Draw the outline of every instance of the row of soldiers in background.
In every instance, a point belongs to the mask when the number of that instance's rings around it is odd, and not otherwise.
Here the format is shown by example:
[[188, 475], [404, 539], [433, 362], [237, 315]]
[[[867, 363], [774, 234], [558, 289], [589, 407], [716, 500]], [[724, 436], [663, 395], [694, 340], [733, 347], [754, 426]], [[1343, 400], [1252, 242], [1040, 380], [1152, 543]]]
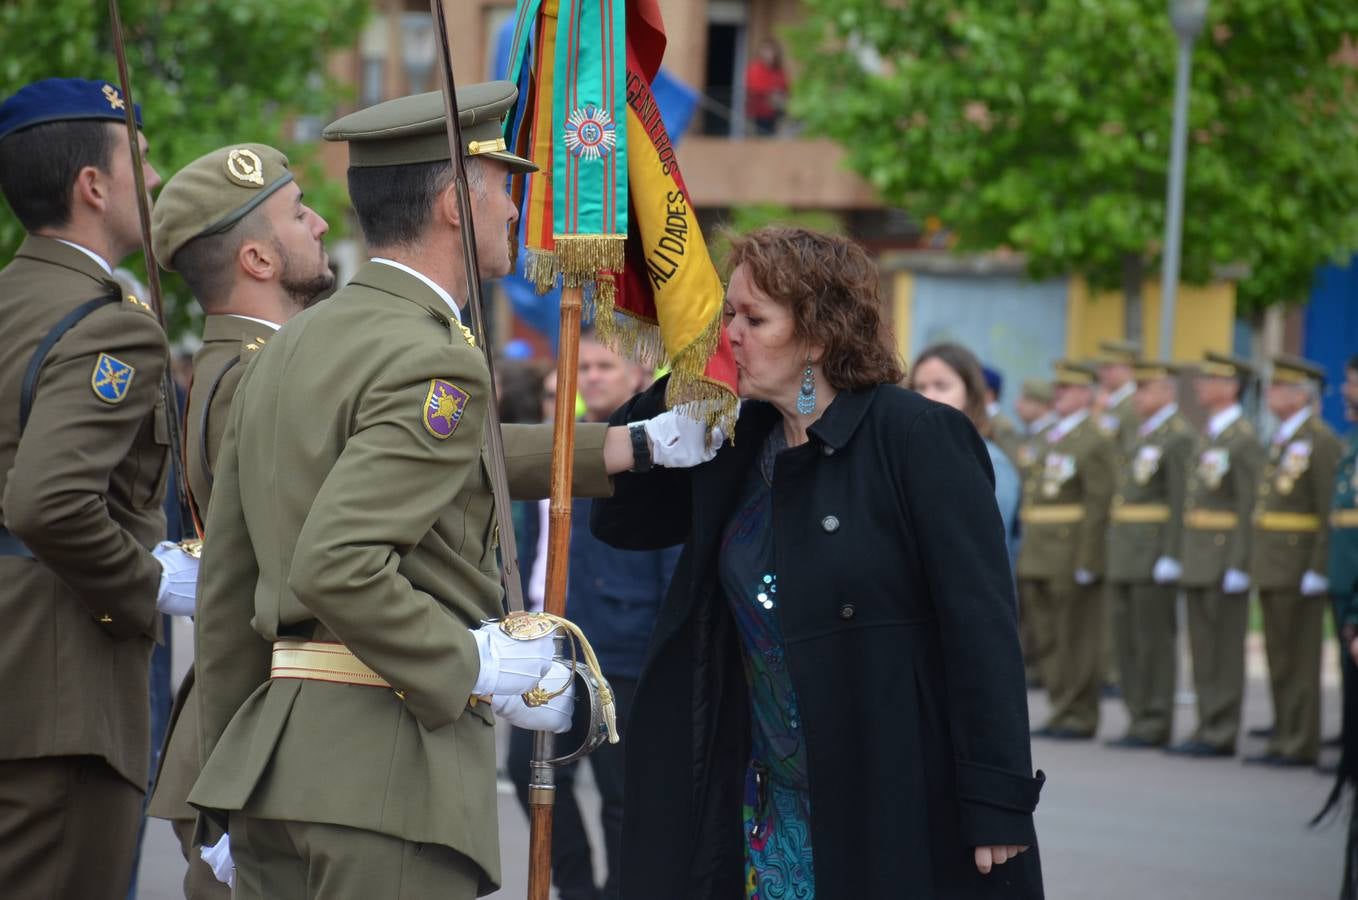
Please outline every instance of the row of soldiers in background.
[[[1108, 342], [1096, 363], [1058, 362], [1052, 386], [1029, 382], [1017, 407], [1027, 430], [996, 434], [1023, 473], [1022, 542], [1017, 565], [1025, 649], [1031, 670], [1050, 693], [1052, 715], [1035, 736], [1087, 740], [1097, 729], [1100, 692], [1109, 671], [1104, 655], [1110, 647], [1130, 721], [1126, 734], [1109, 743], [1122, 748], [1163, 748], [1190, 757], [1233, 756], [1240, 728], [1250, 591], [1257, 588], [1261, 605], [1275, 721], [1266, 751], [1245, 761], [1280, 767], [1314, 765], [1319, 748], [1321, 647], [1325, 601], [1333, 585], [1337, 603], [1353, 590], [1358, 564], [1344, 534], [1358, 537], [1352, 442], [1347, 451], [1315, 410], [1325, 372], [1303, 358], [1274, 356], [1265, 401], [1279, 425], [1265, 446], [1239, 404], [1255, 370], [1247, 360], [1210, 352], [1190, 373], [1173, 364], [1139, 359], [1136, 345]], [[1176, 597], [1184, 589], [1198, 716], [1190, 739], [1171, 746], [1176, 672]], [[1206, 421], [1199, 431], [1178, 410], [1177, 384], [1188, 374]], [[1338, 535], [1335, 554], [1329, 553], [1331, 533]]]

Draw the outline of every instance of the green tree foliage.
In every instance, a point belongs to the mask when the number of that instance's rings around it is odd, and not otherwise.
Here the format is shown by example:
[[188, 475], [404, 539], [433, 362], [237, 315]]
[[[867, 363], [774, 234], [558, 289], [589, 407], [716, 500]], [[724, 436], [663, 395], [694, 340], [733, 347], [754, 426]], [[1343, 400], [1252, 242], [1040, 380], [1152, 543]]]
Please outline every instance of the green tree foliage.
[[[814, 131], [844, 144], [850, 164], [887, 198], [920, 216], [937, 215], [955, 232], [961, 252], [1009, 247], [1026, 253], [1034, 277], [1079, 271], [1106, 288], [1158, 271], [1164, 224], [1176, 40], [1162, 0], [805, 0], [805, 22], [792, 37], [802, 71], [793, 85], [794, 112]], [[1239, 286], [1240, 306], [1246, 310], [1304, 298], [1316, 265], [1358, 251], [1358, 72], [1350, 36], [1358, 37], [1358, 4], [1350, 0], [1212, 0], [1207, 27], [1194, 52], [1183, 256], [1184, 280], [1201, 284], [1221, 265], [1246, 264], [1250, 273]]]
[[[221, 0], [122, 0], [120, 8], [135, 99], [143, 108], [144, 131], [150, 147], [148, 159], [165, 179], [194, 158], [230, 142], [259, 141], [283, 148], [306, 191], [307, 201], [335, 227], [341, 224], [347, 199], [342, 185], [325, 183], [313, 145], [293, 144], [288, 126], [295, 116], [332, 114], [340, 88], [325, 75], [326, 58], [332, 49], [352, 46], [372, 5], [366, 0]], [[46, 77], [102, 78], [119, 83], [106, 0], [10, 0], [0, 5], [0, 97], [7, 96], [25, 84]], [[188, 292], [177, 277], [164, 279], [172, 332], [180, 332], [189, 322]], [[24, 234], [8, 207], [0, 203], [0, 260], [9, 260]], [[126, 264], [142, 267], [139, 254]]]

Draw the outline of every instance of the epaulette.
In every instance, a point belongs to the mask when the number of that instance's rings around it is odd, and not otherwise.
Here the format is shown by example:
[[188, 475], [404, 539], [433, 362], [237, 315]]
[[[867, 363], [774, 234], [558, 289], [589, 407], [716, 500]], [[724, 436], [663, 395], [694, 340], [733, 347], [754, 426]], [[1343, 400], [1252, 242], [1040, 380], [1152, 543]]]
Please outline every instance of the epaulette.
[[154, 315], [154, 310], [150, 305], [140, 299], [132, 293], [126, 293], [124, 303], [132, 306], [132, 307], [140, 309], [149, 314]]

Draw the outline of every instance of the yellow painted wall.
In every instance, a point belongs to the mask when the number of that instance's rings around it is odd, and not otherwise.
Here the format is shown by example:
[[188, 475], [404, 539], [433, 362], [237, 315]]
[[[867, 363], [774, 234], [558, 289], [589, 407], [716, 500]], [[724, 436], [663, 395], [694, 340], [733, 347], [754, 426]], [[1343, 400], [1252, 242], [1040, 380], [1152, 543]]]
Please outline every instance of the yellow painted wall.
[[[1204, 351], [1231, 352], [1235, 312], [1235, 284], [1223, 282], [1201, 287], [1180, 285], [1176, 306], [1174, 343], [1171, 359], [1179, 361], [1200, 360]], [[1120, 291], [1091, 293], [1083, 278], [1071, 277], [1068, 288], [1066, 349], [1069, 356], [1077, 359], [1095, 355], [1100, 341], [1124, 339], [1125, 335], [1124, 299]], [[1160, 302], [1160, 287], [1158, 282], [1143, 284], [1142, 303], [1142, 350], [1146, 358], [1159, 358]]]
[[897, 351], [903, 361], [909, 364], [910, 333], [911, 313], [913, 302], [914, 281], [913, 274], [907, 271], [901, 271], [894, 275], [892, 287], [892, 323]]
[[1077, 360], [1085, 359], [1096, 355], [1100, 341], [1121, 339], [1124, 335], [1125, 310], [1124, 296], [1119, 292], [1107, 292], [1092, 294], [1083, 277], [1073, 276], [1068, 281], [1066, 336], [1066, 357]]

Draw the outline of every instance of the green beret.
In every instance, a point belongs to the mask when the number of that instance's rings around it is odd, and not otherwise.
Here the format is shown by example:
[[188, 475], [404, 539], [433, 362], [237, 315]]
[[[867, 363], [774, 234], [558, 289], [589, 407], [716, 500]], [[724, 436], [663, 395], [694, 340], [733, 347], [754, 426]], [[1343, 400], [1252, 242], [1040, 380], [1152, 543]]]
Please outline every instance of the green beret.
[[179, 249], [196, 238], [228, 231], [279, 189], [293, 180], [286, 155], [265, 144], [238, 144], [218, 149], [197, 159], [172, 176], [159, 193], [152, 215], [152, 242], [154, 255], [163, 268], [173, 272], [172, 260]]
[[[322, 133], [324, 140], [349, 142], [349, 166], [369, 167], [436, 162], [450, 159], [443, 92], [434, 91], [389, 100], [345, 116], [327, 126]], [[458, 90], [459, 123], [467, 157], [485, 156], [503, 161], [514, 171], [526, 172], [537, 171], [533, 163], [508, 151], [504, 136], [503, 119], [519, 94], [514, 84], [506, 80], [467, 85]]]

